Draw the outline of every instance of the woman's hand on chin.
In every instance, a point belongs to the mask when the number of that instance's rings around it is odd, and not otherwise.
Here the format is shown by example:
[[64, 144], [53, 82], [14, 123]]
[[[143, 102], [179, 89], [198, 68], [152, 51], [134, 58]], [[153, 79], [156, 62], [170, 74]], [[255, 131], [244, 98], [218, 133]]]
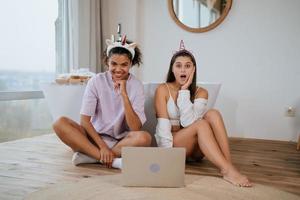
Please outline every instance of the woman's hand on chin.
[[116, 80], [114, 83], [114, 88], [115, 90], [121, 92], [119, 93], [123, 95], [127, 94], [126, 87], [126, 81], [128, 80]]

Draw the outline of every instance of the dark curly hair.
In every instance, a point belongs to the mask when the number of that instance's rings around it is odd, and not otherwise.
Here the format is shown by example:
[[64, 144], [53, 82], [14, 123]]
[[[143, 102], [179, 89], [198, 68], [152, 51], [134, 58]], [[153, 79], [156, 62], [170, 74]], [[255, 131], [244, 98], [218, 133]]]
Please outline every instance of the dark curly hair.
[[[120, 47], [115, 47], [110, 50], [109, 55], [106, 54], [107, 48], [103, 51], [102, 55], [103, 59], [103, 63], [107, 66], [108, 66], [108, 60], [111, 56], [115, 54], [122, 55], [126, 55], [132, 62], [132, 66], [136, 65], [139, 66], [142, 64], [142, 55], [140, 49], [137, 47], [135, 47], [135, 54], [133, 59], [132, 60], [132, 55], [127, 49]], [[132, 42], [127, 40], [126, 42], [127, 44], [131, 44]]]

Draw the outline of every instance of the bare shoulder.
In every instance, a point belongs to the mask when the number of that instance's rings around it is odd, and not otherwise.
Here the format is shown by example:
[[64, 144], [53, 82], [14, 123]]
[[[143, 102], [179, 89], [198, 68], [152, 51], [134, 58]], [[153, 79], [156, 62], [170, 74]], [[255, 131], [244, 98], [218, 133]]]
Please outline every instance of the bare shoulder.
[[161, 85], [160, 83], [156, 89], [156, 94], [159, 95], [164, 95], [168, 94], [168, 89], [165, 83], [161, 83]]
[[201, 98], [208, 99], [208, 91], [205, 89], [201, 87], [197, 87], [197, 93], [195, 95], [195, 100], [197, 98]]

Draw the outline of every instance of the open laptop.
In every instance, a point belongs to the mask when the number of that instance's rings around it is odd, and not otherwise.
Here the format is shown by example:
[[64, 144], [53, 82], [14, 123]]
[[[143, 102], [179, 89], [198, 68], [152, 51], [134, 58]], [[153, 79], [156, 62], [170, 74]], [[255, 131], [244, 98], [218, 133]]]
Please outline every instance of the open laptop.
[[122, 147], [122, 185], [125, 186], [153, 187], [184, 187], [185, 162], [185, 154], [186, 156], [185, 148], [170, 148], [148, 147]]

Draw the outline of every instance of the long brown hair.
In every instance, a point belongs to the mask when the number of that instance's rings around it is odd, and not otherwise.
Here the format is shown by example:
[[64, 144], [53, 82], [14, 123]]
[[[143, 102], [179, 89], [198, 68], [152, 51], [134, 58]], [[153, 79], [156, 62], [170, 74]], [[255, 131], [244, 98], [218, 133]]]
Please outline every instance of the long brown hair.
[[196, 90], [196, 82], [197, 68], [195, 59], [193, 55], [188, 51], [184, 49], [179, 51], [174, 54], [170, 62], [169, 68], [167, 76], [166, 82], [169, 83], [176, 81], [174, 74], [172, 70], [173, 64], [174, 64], [176, 59], [181, 56], [184, 57], [188, 57], [190, 58], [192, 62], [195, 67], [194, 76], [191, 84], [188, 89], [189, 89], [191, 96], [190, 94], [190, 99], [193, 103], [194, 99]]

